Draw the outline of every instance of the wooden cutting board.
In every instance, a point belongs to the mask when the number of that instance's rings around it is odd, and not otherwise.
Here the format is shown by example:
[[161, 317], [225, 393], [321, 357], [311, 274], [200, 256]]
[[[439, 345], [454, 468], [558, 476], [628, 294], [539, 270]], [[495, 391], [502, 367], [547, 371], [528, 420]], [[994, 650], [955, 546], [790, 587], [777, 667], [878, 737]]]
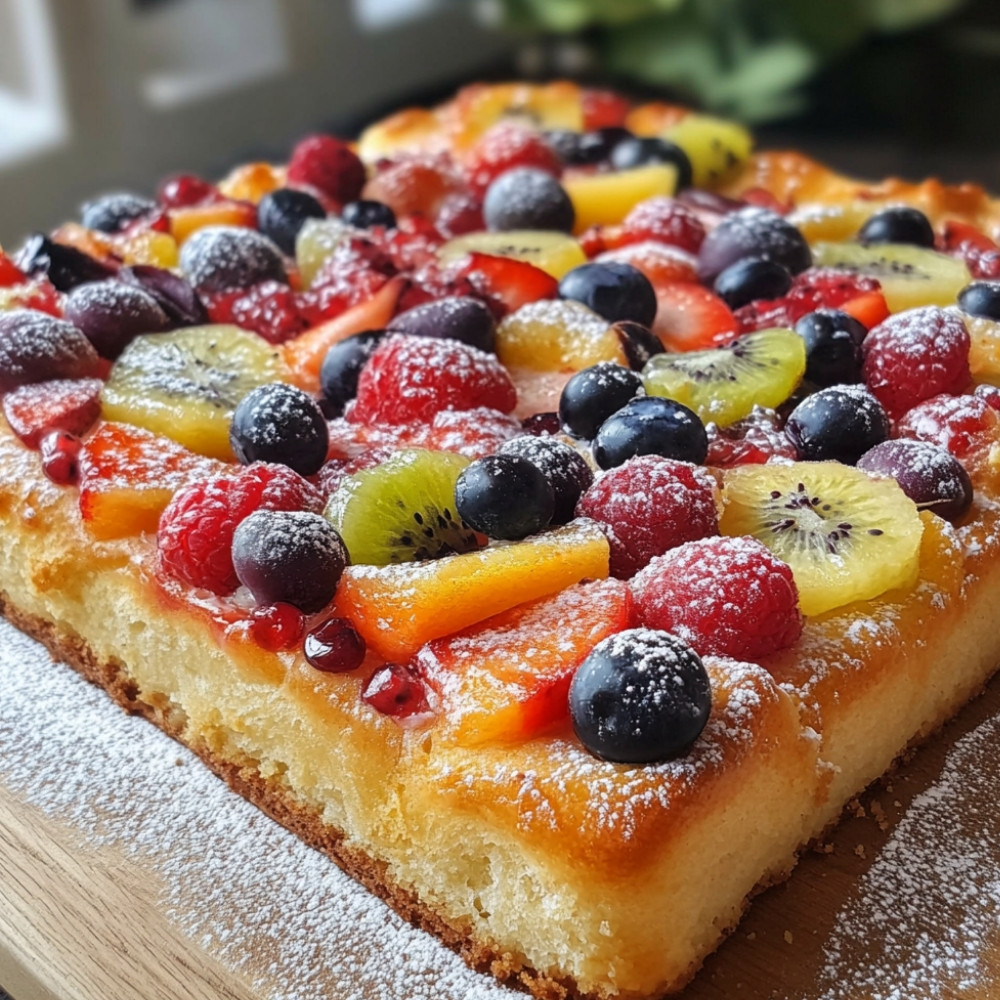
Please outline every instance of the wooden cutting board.
[[[40, 762], [35, 783], [10, 742], [19, 729], [0, 685], [0, 984], [18, 1000], [295, 1000], [321, 996], [333, 1000], [408, 1000], [425, 995], [450, 1000], [516, 997], [458, 966], [453, 956], [403, 925], [380, 904], [368, 903], [362, 922], [384, 971], [372, 973], [364, 935], [324, 940], [306, 969], [287, 957], [308, 953], [303, 931], [278, 908], [262, 922], [260, 901], [230, 891], [220, 909], [214, 891], [204, 906], [179, 901], [171, 882], [184, 879], [185, 866], [171, 863], [184, 838], [168, 839], [163, 850], [136, 847], [134, 820], [116, 820], [117, 806], [69, 809], [58, 789], [61, 761]], [[850, 987], [849, 975], [872, 972], [877, 983], [896, 983], [900, 1000], [964, 1000], [1000, 996], [1000, 952], [980, 927], [1000, 927], [1000, 892], [987, 885], [964, 939], [944, 901], [952, 899], [954, 866], [964, 859], [960, 845], [949, 859], [952, 839], [920, 886], [926, 893], [898, 908], [884, 893], [886, 874], [905, 873], [914, 839], [913, 821], [940, 808], [960, 819], [978, 852], [989, 842], [1000, 871], [1000, 769], [976, 768], [976, 786], [955, 810], [947, 805], [957, 783], [946, 759], [963, 737], [983, 743], [1000, 724], [1000, 682], [994, 682], [983, 696], [864, 797], [830, 837], [822, 853], [807, 852], [789, 881], [759, 896], [745, 919], [683, 995], [683, 1000], [720, 1000], [724, 998], [807, 1000], [830, 995], [829, 979], [845, 977], [844, 998], [875, 996], [877, 991]], [[125, 790], [132, 759], [172, 755], [190, 778], [206, 781], [196, 760], [142, 720], [128, 720], [130, 748], [118, 763]], [[270, 858], [303, 854], [305, 870], [313, 871], [317, 856], [254, 812]], [[81, 753], [102, 756], [101, 741], [125, 725], [125, 716], [103, 699], [92, 708], [94, 751], [83, 737]], [[882, 906], [895, 942], [887, 955], [879, 935], [866, 931], [867, 906]], [[163, 812], [156, 792], [138, 785], [129, 801], [128, 816]], [[67, 668], [50, 665], [40, 653], [24, 668], [71, 686], [79, 683]], [[203, 807], [209, 811], [227, 808], [233, 794], [213, 778]], [[906, 923], [917, 909], [927, 918], [912, 933], [918, 973], [906, 965]], [[199, 862], [200, 878], [231, 879], [232, 868]], [[343, 894], [343, 907], [357, 906], [357, 890], [343, 878], [329, 892]], [[245, 864], [267, 878], [268, 857], [247, 856]], [[962, 962], [963, 946], [975, 960], [975, 975]], [[241, 850], [252, 843], [235, 830], [234, 845]], [[209, 931], [216, 923], [240, 934]], [[992, 865], [978, 863], [986, 880]], [[115, 767], [113, 752], [102, 766]], [[935, 945], [947, 944], [935, 961]], [[6, 634], [0, 624], [0, 652]]]

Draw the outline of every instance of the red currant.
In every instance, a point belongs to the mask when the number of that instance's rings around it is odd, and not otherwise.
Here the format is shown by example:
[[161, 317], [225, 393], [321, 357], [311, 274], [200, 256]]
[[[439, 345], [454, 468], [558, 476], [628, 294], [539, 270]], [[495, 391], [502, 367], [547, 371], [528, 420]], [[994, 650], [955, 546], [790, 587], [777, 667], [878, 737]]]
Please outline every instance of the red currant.
[[305, 625], [305, 620], [301, 611], [288, 603], [276, 603], [255, 608], [251, 614], [250, 633], [259, 646], [271, 652], [276, 652], [292, 648], [300, 641]]
[[364, 640], [346, 619], [338, 618], [330, 618], [319, 624], [306, 635], [303, 647], [305, 658], [313, 667], [324, 672], [337, 673], [353, 671], [361, 665], [366, 655], [366, 645]]

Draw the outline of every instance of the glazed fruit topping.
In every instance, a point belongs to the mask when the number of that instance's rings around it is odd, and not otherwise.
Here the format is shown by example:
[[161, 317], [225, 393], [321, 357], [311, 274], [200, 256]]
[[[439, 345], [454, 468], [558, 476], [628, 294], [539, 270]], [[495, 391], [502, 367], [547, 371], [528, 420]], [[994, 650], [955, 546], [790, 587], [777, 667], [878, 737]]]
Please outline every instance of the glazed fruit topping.
[[238, 476], [203, 480], [186, 487], [176, 494], [160, 518], [157, 540], [162, 568], [168, 575], [195, 588], [202, 588], [221, 595], [233, 593], [240, 581], [233, 561], [233, 536], [239, 524], [256, 511], [304, 511], [316, 513], [322, 508], [322, 497], [316, 489], [286, 466], [258, 464], [245, 468]]
[[72, 379], [87, 378], [97, 374], [99, 357], [90, 342], [80, 330], [70, 323], [33, 310], [16, 309], [12, 311], [0, 313], [0, 393], [5, 393], [19, 386], [56, 379]]
[[954, 456], [942, 447], [924, 441], [894, 440], [881, 443], [862, 455], [857, 464], [858, 468], [875, 475], [890, 476], [897, 481], [905, 494], [920, 508], [927, 509], [949, 520], [957, 520], [967, 511], [973, 500], [973, 485], [964, 467]]
[[288, 279], [280, 250], [270, 239], [255, 230], [238, 227], [220, 226], [209, 226], [199, 230], [186, 241], [181, 249], [180, 264], [185, 276], [202, 295], [249, 288], [264, 281], [276, 281], [287, 284]]
[[704, 425], [696, 413], [676, 400], [654, 396], [643, 396], [632, 400], [603, 422], [594, 439], [592, 448], [594, 459], [600, 468], [609, 469], [622, 464], [631, 458], [640, 455], [658, 455], [696, 464], [703, 464], [707, 455], [708, 441]]
[[610, 362], [600, 362], [573, 375], [563, 388], [559, 404], [559, 417], [564, 428], [572, 435], [587, 440], [592, 439], [605, 421], [643, 391], [643, 381], [640, 375], [621, 365]]
[[516, 392], [507, 372], [494, 356], [456, 341], [393, 334], [380, 343], [360, 373], [356, 399], [351, 419], [369, 423], [404, 424], [417, 421], [430, 421], [436, 413], [445, 410], [467, 410], [485, 406], [505, 412], [513, 410], [516, 404]]
[[309, 321], [300, 309], [297, 297], [289, 286], [277, 281], [265, 281], [250, 288], [208, 297], [210, 317], [213, 323], [232, 324], [253, 332], [271, 344], [281, 344], [295, 337], [306, 329]]
[[163, 332], [171, 328], [172, 322], [154, 297], [140, 287], [116, 279], [78, 285], [66, 297], [64, 304], [64, 317], [84, 333], [102, 357], [114, 360], [135, 337], [142, 334]]
[[773, 409], [755, 405], [748, 416], [723, 428], [711, 422], [706, 427], [709, 438], [709, 446], [706, 465], [724, 468], [745, 464], [764, 464], [774, 460], [793, 461], [799, 457], [798, 450], [784, 430], [783, 424], [778, 415]]
[[685, 542], [717, 534], [718, 530], [714, 479], [703, 470], [691, 464], [653, 455], [634, 458], [600, 476], [581, 498], [577, 508], [578, 514], [595, 520], [606, 534], [610, 545], [610, 574], [621, 579], [629, 579], [656, 557]]
[[302, 140], [294, 149], [288, 164], [288, 182], [295, 186], [314, 189], [341, 204], [356, 200], [360, 195], [366, 179], [365, 169], [362, 162], [346, 143], [333, 137], [324, 135], [315, 135]]
[[629, 264], [617, 262], [595, 262], [582, 265], [570, 271], [560, 280], [559, 293], [561, 298], [580, 302], [610, 322], [631, 321], [650, 328], [656, 317], [657, 299], [653, 286], [642, 272]]
[[495, 232], [504, 232], [524, 230], [539, 230], [569, 233], [573, 230], [575, 219], [574, 207], [565, 190], [556, 178], [546, 171], [527, 167], [520, 167], [506, 171], [492, 182], [486, 192], [483, 205], [483, 216], [488, 229]]
[[802, 631], [802, 622], [793, 570], [758, 541], [751, 538], [720, 537], [691, 541], [655, 558], [631, 581], [639, 621], [648, 627], [669, 631], [687, 641], [700, 655], [715, 654], [754, 661], [795, 643]]
[[366, 656], [366, 644], [347, 619], [333, 617], [324, 620], [310, 630], [306, 635], [303, 644], [303, 653], [308, 663], [318, 670], [328, 673], [343, 673], [353, 671], [361, 666]]
[[967, 388], [971, 380], [969, 365], [970, 336], [960, 316], [937, 307], [927, 307], [891, 316], [869, 333], [864, 343], [863, 373], [866, 384], [892, 418], [897, 418], [919, 403], [939, 394], [960, 394]]
[[360, 696], [364, 702], [380, 713], [398, 721], [416, 721], [430, 711], [426, 688], [419, 678], [406, 666], [390, 663], [376, 670], [365, 685]]
[[527, 459], [513, 454], [498, 454], [475, 461], [462, 471], [456, 483], [455, 502], [458, 515], [471, 527], [490, 538], [509, 540], [519, 540], [543, 530], [552, 521], [555, 501], [554, 492], [545, 474]]
[[329, 433], [322, 411], [314, 399], [302, 390], [285, 383], [277, 382], [259, 386], [248, 393], [235, 408], [230, 429], [230, 441], [235, 457], [246, 466], [257, 461], [286, 465], [303, 476], [311, 476], [318, 471], [326, 459], [329, 446]]
[[322, 204], [307, 192], [294, 189], [282, 188], [269, 193], [262, 198], [257, 207], [257, 224], [260, 232], [271, 239], [286, 255], [295, 256], [297, 237], [308, 219], [326, 219], [326, 212]]
[[553, 492], [554, 506], [551, 524], [565, 524], [573, 518], [579, 499], [592, 483], [594, 478], [592, 470], [581, 453], [565, 442], [555, 438], [524, 435], [505, 442], [499, 449], [498, 455], [513, 455], [529, 461], [544, 475]]
[[48, 433], [41, 439], [39, 447], [41, 454], [43, 472], [49, 480], [58, 485], [74, 485], [79, 479], [79, 457], [82, 444], [77, 435], [61, 430], [55, 430]]
[[600, 641], [579, 667], [570, 686], [569, 703], [574, 730], [586, 749], [602, 759], [629, 764], [655, 763], [686, 753], [703, 730], [711, 709], [711, 690], [708, 675], [698, 655], [683, 640], [667, 632], [642, 628], [627, 630]]
[[838, 385], [823, 389], [807, 397], [794, 408], [786, 421], [785, 432], [797, 448], [800, 458], [812, 461], [835, 460], [850, 465], [855, 464], [861, 455], [887, 439], [891, 431], [890, 421], [878, 400], [864, 386], [850, 385]]
[[100, 394], [103, 383], [98, 379], [61, 379], [22, 386], [4, 395], [2, 400], [3, 412], [13, 432], [29, 448], [38, 448], [43, 438], [54, 431], [62, 431], [80, 437], [93, 426], [100, 414]]
[[927, 217], [917, 209], [906, 206], [897, 206], [880, 211], [867, 220], [858, 234], [858, 240], [865, 245], [886, 243], [901, 244], [909, 244], [929, 248], [935, 245], [934, 231]]
[[332, 600], [347, 563], [347, 552], [343, 541], [328, 520], [318, 514], [299, 510], [259, 509], [239, 522], [232, 537], [232, 562], [240, 583], [247, 587], [258, 604], [269, 605], [278, 603], [289, 604], [306, 614], [313, 614], [321, 610]]

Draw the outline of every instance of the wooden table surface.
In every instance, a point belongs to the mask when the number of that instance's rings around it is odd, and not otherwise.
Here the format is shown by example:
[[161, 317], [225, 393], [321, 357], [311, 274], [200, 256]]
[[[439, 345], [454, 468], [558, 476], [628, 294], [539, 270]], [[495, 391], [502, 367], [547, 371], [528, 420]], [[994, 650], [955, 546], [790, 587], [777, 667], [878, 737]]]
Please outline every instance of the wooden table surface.
[[[280, 1000], [318, 995], [334, 1000], [360, 1000], [377, 994], [380, 1000], [409, 1000], [409, 992], [390, 976], [395, 992], [379, 992], [352, 979], [336, 961], [338, 941], [324, 942], [331, 960], [322, 991], [313, 994], [287, 980], [260, 985], [274, 956], [247, 954], [238, 963], [190, 932], [166, 903], [162, 866], [113, 842], [96, 843], [81, 825], [32, 803], [23, 788], [13, 788], [4, 771], [2, 691], [0, 691], [0, 954], [0, 983], [17, 1000]], [[863, 809], [845, 819], [829, 838], [827, 853], [807, 852], [790, 880], [758, 897], [744, 921], [683, 994], [683, 1000], [814, 1000], [825, 949], [839, 914], [857, 893], [859, 879], [891, 840], [912, 801], [938, 780], [946, 757], [956, 740], [1000, 714], [1000, 682], [995, 681], [977, 701], [862, 799]], [[992, 947], [985, 947], [978, 981], [954, 987], [945, 983], [926, 995], [951, 1000], [1000, 996], [1000, 973]], [[1000, 859], [1000, 780], [991, 777], [978, 794], [985, 798], [988, 831]], [[484, 978], [475, 997], [508, 997]], [[141, 740], [167, 740], [142, 722]], [[107, 702], [107, 724], [114, 724], [119, 709]], [[441, 996], [469, 996], [459, 985]], [[865, 942], [866, 955], [856, 962], [872, 962], [871, 942]], [[925, 1000], [903, 991], [899, 1000]], [[444, 969], [451, 958], [437, 948]], [[844, 993], [844, 998], [862, 1000], [862, 993]], [[393, 961], [391, 945], [384, 960]], [[231, 794], [219, 784], [219, 795]]]

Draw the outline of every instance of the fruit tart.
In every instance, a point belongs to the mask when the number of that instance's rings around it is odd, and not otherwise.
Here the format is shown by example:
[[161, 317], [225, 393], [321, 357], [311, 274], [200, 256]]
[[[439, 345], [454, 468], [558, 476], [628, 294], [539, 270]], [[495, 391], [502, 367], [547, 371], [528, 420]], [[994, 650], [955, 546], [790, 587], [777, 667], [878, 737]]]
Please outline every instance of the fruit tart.
[[540, 997], [647, 998], [682, 989], [759, 890], [790, 873], [799, 850], [837, 818], [844, 804], [979, 690], [1000, 661], [1000, 507], [1000, 212], [978, 187], [850, 181], [795, 153], [756, 153], [744, 128], [667, 104], [633, 105], [616, 95], [559, 84], [472, 86], [436, 110], [408, 110], [368, 128], [354, 144], [324, 134], [303, 139], [285, 165], [247, 164], [215, 184], [187, 174], [166, 180], [153, 198], [118, 192], [84, 205], [80, 218], [0, 258], [0, 606], [12, 622], [194, 751], [236, 789], [475, 965]]

